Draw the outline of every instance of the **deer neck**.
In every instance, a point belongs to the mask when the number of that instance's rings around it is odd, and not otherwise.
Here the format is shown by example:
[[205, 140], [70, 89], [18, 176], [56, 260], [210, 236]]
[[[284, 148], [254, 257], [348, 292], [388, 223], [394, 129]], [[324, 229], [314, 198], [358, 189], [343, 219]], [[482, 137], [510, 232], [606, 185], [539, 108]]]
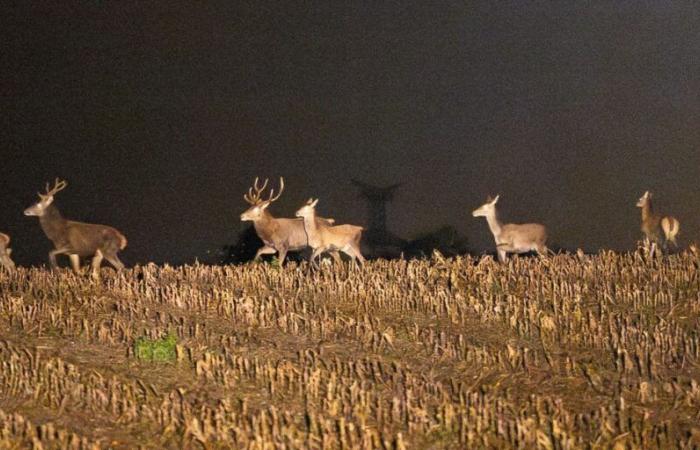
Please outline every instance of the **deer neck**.
[[53, 241], [59, 240], [63, 237], [67, 222], [67, 220], [63, 217], [58, 209], [52, 204], [46, 208], [43, 215], [40, 216], [40, 224], [43, 230], [49, 239]]
[[496, 210], [494, 209], [492, 213], [486, 215], [486, 218], [489, 228], [497, 241], [502, 231], [502, 225], [498, 219]]
[[648, 223], [653, 220], [654, 214], [653, 208], [651, 202], [651, 200], [649, 200], [642, 206], [641, 210], [642, 220], [643, 223]]
[[254, 227], [257, 233], [261, 239], [266, 240], [270, 239], [273, 231], [272, 229], [274, 218], [270, 213], [265, 210], [258, 219], [254, 221]]
[[310, 242], [312, 240], [312, 236], [316, 236], [318, 232], [318, 226], [315, 214], [303, 217], [305, 231]]

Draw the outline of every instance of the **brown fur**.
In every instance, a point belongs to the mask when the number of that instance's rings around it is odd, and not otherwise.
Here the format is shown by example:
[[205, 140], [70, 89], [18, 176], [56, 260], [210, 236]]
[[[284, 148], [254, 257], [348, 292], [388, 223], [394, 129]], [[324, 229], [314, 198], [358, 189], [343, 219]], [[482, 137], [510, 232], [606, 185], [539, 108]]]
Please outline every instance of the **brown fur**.
[[4, 267], [8, 270], [12, 270], [16, 267], [10, 256], [11, 254], [11, 249], [9, 248], [10, 240], [9, 235], [0, 232], [0, 266]]
[[303, 217], [305, 230], [308, 237], [309, 246], [314, 250], [311, 256], [310, 261], [312, 262], [324, 252], [341, 251], [346, 254], [354, 261], [357, 259], [360, 263], [364, 263], [365, 259], [361, 253], [360, 247], [360, 243], [363, 227], [352, 225], [330, 225], [316, 217], [314, 208], [318, 200], [314, 201], [310, 200], [304, 206], [297, 211], [296, 216]]
[[[304, 249], [308, 246], [308, 240], [302, 219], [284, 218], [275, 218], [267, 210], [271, 203], [277, 200], [284, 189], [284, 180], [280, 177], [280, 190], [275, 198], [273, 190], [267, 200], [261, 199], [261, 194], [267, 185], [267, 179], [262, 186], [258, 186], [258, 177], [253, 184], [244, 198], [251, 206], [241, 214], [241, 221], [252, 221], [257, 234], [264, 244], [256, 253], [254, 260], [258, 260], [263, 254], [271, 254], [278, 253], [278, 259], [281, 266], [284, 262], [288, 251], [298, 251]], [[318, 218], [329, 225], [334, 223], [333, 219]], [[332, 256], [337, 260], [341, 259], [335, 250]]]
[[653, 245], [652, 250], [658, 245], [666, 249], [668, 241], [677, 246], [676, 238], [680, 229], [680, 223], [674, 216], [662, 216], [655, 213], [652, 202], [652, 194], [647, 191], [639, 200], [637, 205], [641, 210], [641, 230], [647, 240]]
[[74, 272], [79, 272], [79, 257], [92, 257], [92, 273], [94, 277], [99, 276], [99, 269], [103, 258], [108, 260], [117, 270], [125, 267], [116, 254], [127, 246], [127, 238], [112, 226], [86, 223], [68, 220], [63, 217], [53, 203], [53, 195], [66, 187], [67, 183], [57, 180], [54, 189], [49, 189], [47, 184], [47, 194], [39, 194], [41, 200], [25, 210], [25, 215], [30, 215], [38, 216], [43, 230], [46, 235], [54, 244], [54, 249], [49, 254], [49, 258], [52, 268], [57, 267], [56, 255], [63, 254], [69, 255]]

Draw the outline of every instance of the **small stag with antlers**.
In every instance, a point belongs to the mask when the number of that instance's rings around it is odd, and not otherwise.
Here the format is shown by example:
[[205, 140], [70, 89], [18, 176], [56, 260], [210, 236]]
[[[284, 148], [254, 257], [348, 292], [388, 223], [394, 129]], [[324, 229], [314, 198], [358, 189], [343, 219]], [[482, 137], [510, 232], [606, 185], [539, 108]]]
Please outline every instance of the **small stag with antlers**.
[[366, 261], [362, 255], [360, 249], [360, 243], [363, 227], [351, 225], [331, 225], [321, 220], [317, 219], [315, 209], [318, 199], [314, 200], [310, 199], [296, 212], [296, 216], [303, 218], [304, 227], [308, 238], [308, 244], [313, 250], [310, 260], [313, 263], [316, 257], [320, 256], [324, 251], [341, 251], [350, 257], [353, 261], [357, 259], [362, 263]]
[[[254, 184], [244, 196], [244, 200], [252, 206], [241, 214], [241, 221], [252, 221], [257, 234], [264, 244], [256, 253], [254, 260], [259, 260], [261, 255], [278, 253], [278, 258], [281, 266], [284, 262], [288, 251], [298, 251], [308, 247], [308, 241], [304, 226], [303, 219], [287, 218], [275, 218], [266, 209], [280, 197], [284, 189], [284, 179], [280, 177], [280, 189], [275, 197], [273, 188], [267, 199], [261, 199], [261, 194], [266, 189], [268, 182], [267, 178], [261, 187], [256, 176]], [[320, 219], [321, 221], [330, 225], [335, 221], [332, 219]], [[334, 251], [333, 257], [339, 261], [339, 255]]]
[[515, 253], [519, 254], [534, 251], [544, 257], [550, 250], [546, 247], [547, 231], [544, 225], [534, 223], [522, 224], [501, 224], [497, 217], [496, 204], [499, 198], [498, 194], [494, 199], [488, 198], [486, 203], [472, 212], [473, 217], [485, 217], [495, 240], [499, 262], [505, 262], [507, 253]]
[[99, 271], [103, 258], [110, 262], [116, 269], [121, 270], [124, 266], [117, 256], [118, 251], [123, 250], [127, 244], [127, 238], [114, 228], [106, 225], [92, 224], [66, 220], [53, 203], [55, 194], [67, 187], [67, 182], [57, 179], [52, 189], [47, 182], [45, 194], [38, 193], [40, 200], [25, 210], [24, 214], [28, 216], [38, 216], [43, 230], [46, 235], [54, 244], [54, 249], [49, 252], [49, 258], [52, 269], [57, 267], [56, 255], [65, 254], [69, 256], [72, 267], [76, 274], [80, 272], [79, 262], [81, 257], [92, 257], [92, 276], [95, 278], [99, 277]]
[[641, 229], [645, 237], [645, 244], [650, 248], [649, 253], [650, 257], [654, 257], [657, 246], [658, 244], [665, 250], [669, 241], [677, 248], [676, 238], [680, 229], [680, 223], [674, 216], [661, 216], [654, 213], [652, 203], [652, 192], [646, 191], [642, 197], [638, 201], [636, 206], [641, 208]]
[[12, 249], [8, 247], [10, 242], [10, 237], [6, 234], [0, 232], [0, 266], [5, 268], [6, 270], [11, 271], [16, 267], [10, 256], [12, 251]]

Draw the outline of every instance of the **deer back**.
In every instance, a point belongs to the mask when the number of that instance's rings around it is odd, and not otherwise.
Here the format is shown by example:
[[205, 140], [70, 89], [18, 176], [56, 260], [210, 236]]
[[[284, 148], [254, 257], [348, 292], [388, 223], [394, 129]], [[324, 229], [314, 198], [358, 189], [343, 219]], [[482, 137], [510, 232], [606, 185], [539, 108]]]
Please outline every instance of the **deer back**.
[[341, 248], [350, 243], [359, 241], [363, 228], [359, 226], [351, 225], [347, 224], [334, 226], [329, 226], [326, 224], [321, 224], [319, 227], [319, 233], [325, 246], [332, 246]]
[[275, 218], [262, 225], [259, 230], [256, 226], [259, 237], [265, 242], [270, 245], [276, 246], [285, 246], [290, 250], [295, 250], [303, 248], [307, 245], [307, 237], [304, 228], [303, 220], [288, 218]]
[[546, 228], [543, 224], [529, 223], [527, 224], [507, 224], [503, 226], [500, 238], [500, 241], [512, 243], [516, 246], [534, 243], [544, 244], [547, 239], [547, 233]]
[[92, 256], [98, 249], [105, 253], [115, 253], [126, 246], [126, 239], [121, 233], [111, 226], [71, 221], [67, 221], [65, 238], [66, 244], [72, 252], [81, 256]]

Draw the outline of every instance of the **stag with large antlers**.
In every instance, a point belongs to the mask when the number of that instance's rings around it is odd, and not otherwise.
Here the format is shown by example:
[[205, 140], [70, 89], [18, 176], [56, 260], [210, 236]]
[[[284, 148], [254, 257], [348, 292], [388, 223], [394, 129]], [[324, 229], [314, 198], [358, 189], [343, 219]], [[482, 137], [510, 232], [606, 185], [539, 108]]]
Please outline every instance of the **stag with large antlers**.
[[497, 217], [496, 204], [500, 196], [497, 195], [494, 199], [488, 198], [486, 203], [472, 212], [473, 217], [485, 217], [495, 240], [499, 262], [505, 262], [507, 254], [512, 253], [520, 254], [535, 251], [542, 256], [545, 256], [550, 250], [546, 247], [547, 233], [545, 226], [536, 223], [518, 224], [501, 224]]
[[49, 258], [52, 269], [57, 267], [56, 256], [62, 254], [68, 255], [73, 269], [76, 273], [80, 273], [80, 257], [92, 257], [92, 276], [95, 278], [99, 277], [99, 271], [103, 258], [110, 262], [116, 269], [121, 270], [124, 266], [117, 256], [118, 251], [123, 250], [127, 244], [127, 238], [114, 228], [106, 225], [92, 224], [66, 220], [61, 214], [54, 204], [54, 195], [67, 187], [67, 182], [57, 179], [52, 189], [47, 182], [45, 194], [38, 193], [40, 200], [25, 210], [24, 214], [28, 216], [38, 216], [43, 230], [46, 235], [54, 244], [54, 249], [49, 252]]
[[315, 209], [318, 199], [314, 200], [310, 199], [296, 212], [296, 216], [303, 218], [309, 245], [313, 250], [310, 260], [313, 264], [316, 257], [320, 256], [324, 251], [341, 251], [350, 257], [353, 261], [357, 259], [360, 263], [364, 263], [365, 259], [361, 253], [360, 248], [360, 243], [363, 227], [351, 225], [331, 225], [317, 219]]
[[659, 245], [665, 250], [669, 241], [677, 248], [676, 237], [680, 228], [680, 223], [674, 216], [662, 216], [655, 214], [652, 204], [652, 192], [646, 191], [643, 196], [639, 199], [636, 206], [641, 208], [641, 229], [645, 237], [645, 243], [649, 249], [649, 255], [653, 258], [658, 245]]
[[0, 267], [4, 267], [6, 270], [11, 271], [16, 267], [10, 256], [12, 251], [9, 247], [10, 237], [6, 234], [0, 232]]
[[[258, 236], [265, 244], [256, 252], [255, 260], [259, 260], [262, 255], [278, 253], [280, 265], [284, 263], [288, 251], [298, 251], [308, 247], [308, 242], [303, 220], [288, 218], [275, 218], [266, 209], [280, 197], [284, 189], [284, 179], [280, 177], [280, 189], [276, 196], [272, 188], [267, 199], [261, 197], [268, 184], [267, 178], [260, 187], [259, 180], [256, 176], [254, 184], [244, 196], [244, 200], [251, 205], [246, 211], [241, 214], [241, 221], [252, 221]], [[325, 223], [332, 224], [334, 219], [319, 219]], [[333, 255], [339, 261], [339, 256], [336, 251]]]

